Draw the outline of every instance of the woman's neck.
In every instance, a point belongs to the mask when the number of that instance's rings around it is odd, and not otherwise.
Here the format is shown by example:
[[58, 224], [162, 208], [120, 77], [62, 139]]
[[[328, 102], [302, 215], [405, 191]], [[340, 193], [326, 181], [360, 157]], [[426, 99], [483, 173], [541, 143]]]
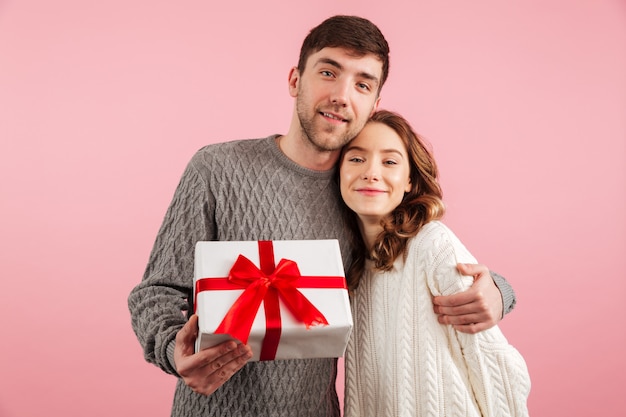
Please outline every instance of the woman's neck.
[[375, 244], [376, 239], [383, 230], [379, 218], [375, 218], [377, 219], [367, 217], [365, 218], [358, 216], [358, 222], [361, 235], [367, 249], [370, 253]]

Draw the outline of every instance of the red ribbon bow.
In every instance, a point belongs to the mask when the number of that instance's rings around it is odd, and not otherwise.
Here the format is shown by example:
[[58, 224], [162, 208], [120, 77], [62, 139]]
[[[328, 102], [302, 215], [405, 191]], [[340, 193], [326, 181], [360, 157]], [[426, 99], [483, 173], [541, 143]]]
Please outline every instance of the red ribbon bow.
[[[272, 273], [267, 275], [245, 256], [240, 255], [230, 271], [228, 281], [245, 289], [229, 310], [214, 333], [227, 333], [246, 344], [255, 317], [262, 301], [266, 301], [266, 317], [268, 309], [277, 314], [269, 314], [273, 321], [280, 318], [279, 306], [271, 301], [278, 294], [293, 316], [308, 328], [313, 325], [328, 325], [327, 320], [321, 312], [295, 287], [294, 283], [301, 275], [296, 263], [290, 260], [282, 259]], [[276, 328], [269, 323], [268, 328]], [[274, 290], [277, 294], [271, 294]]]

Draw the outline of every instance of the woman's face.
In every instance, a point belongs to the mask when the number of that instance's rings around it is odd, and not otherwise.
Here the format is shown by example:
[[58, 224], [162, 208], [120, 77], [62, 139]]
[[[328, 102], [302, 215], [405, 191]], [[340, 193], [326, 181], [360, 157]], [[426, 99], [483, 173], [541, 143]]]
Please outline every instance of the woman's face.
[[363, 129], [347, 146], [340, 164], [340, 186], [342, 197], [349, 208], [355, 212], [361, 220], [369, 223], [376, 222], [391, 213], [401, 202], [405, 193], [411, 190], [410, 173], [410, 164], [406, 147], [401, 139], [393, 129], [380, 122], [370, 122]]

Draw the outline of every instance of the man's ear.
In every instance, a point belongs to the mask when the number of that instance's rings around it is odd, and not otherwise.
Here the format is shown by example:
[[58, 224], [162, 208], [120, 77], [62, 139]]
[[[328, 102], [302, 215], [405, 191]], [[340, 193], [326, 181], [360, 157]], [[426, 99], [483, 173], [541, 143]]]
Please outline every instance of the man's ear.
[[289, 92], [289, 94], [293, 97], [297, 97], [299, 80], [300, 78], [300, 73], [297, 67], [292, 67], [290, 70], [288, 78]]
[[375, 102], [372, 110], [369, 116], [370, 117], [376, 112], [379, 106], [379, 105], [381, 98], [379, 95]]

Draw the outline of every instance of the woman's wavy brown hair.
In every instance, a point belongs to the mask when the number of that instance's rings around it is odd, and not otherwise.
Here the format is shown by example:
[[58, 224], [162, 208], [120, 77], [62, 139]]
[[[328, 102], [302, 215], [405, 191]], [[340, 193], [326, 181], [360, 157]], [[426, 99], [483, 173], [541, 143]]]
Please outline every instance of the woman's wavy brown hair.
[[[371, 252], [366, 248], [360, 233], [357, 221], [357, 215], [344, 204], [345, 212], [351, 231], [353, 243], [352, 262], [347, 273], [347, 281], [349, 289], [353, 290], [357, 288], [365, 267], [365, 261], [368, 257], [374, 261], [375, 268], [382, 271], [392, 270], [394, 262], [399, 256], [404, 254], [408, 239], [416, 235], [423, 226], [430, 221], [442, 218], [445, 212], [445, 207], [442, 200], [442, 191], [438, 182], [438, 171], [436, 163], [431, 151], [424, 140], [414, 131], [409, 122], [397, 113], [385, 110], [378, 110], [366, 123], [381, 123], [393, 129], [399, 136], [406, 147], [410, 164], [411, 190], [405, 194], [401, 203], [381, 223], [384, 229], [377, 238]], [[343, 162], [343, 153], [339, 162]]]

